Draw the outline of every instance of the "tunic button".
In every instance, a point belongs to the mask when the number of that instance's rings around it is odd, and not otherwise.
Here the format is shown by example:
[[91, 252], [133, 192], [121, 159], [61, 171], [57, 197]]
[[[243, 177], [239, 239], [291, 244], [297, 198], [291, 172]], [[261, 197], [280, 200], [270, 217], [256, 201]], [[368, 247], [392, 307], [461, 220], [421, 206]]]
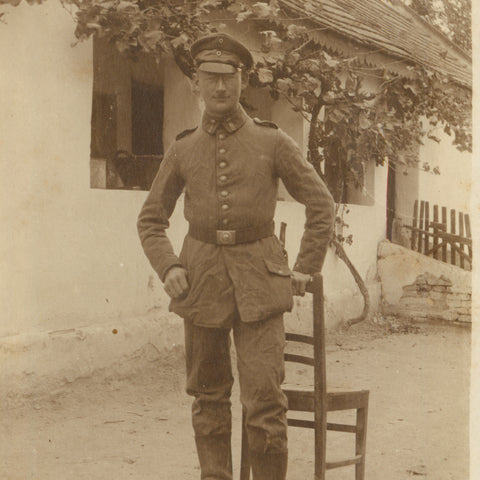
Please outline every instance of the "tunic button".
[[227, 176], [223, 175], [219, 177], [219, 179], [221, 182], [225, 182], [227, 180]]
[[223, 161], [219, 163], [219, 167], [221, 168], [225, 168], [227, 165], [227, 163]]
[[224, 203], [221, 207], [223, 211], [224, 210], [225, 211], [229, 209], [229, 205], [225, 204]]
[[225, 191], [225, 190], [221, 192], [221, 196], [223, 197], [227, 197], [228, 195], [228, 191]]
[[222, 220], [222, 224], [225, 225], [227, 225], [229, 222], [229, 220], [225, 218], [225, 219]]
[[226, 153], [226, 149], [222, 148], [220, 148], [219, 151], [220, 154], [222, 154]]
[[221, 135], [220, 133], [218, 137], [220, 140], [224, 140], [225, 138], [225, 134], [221, 133]]

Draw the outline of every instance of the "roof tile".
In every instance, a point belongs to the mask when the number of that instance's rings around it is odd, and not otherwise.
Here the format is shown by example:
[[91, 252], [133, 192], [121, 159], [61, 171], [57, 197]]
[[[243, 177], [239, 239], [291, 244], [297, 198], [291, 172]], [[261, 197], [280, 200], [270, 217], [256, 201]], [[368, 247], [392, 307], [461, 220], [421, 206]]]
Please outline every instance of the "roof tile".
[[359, 43], [380, 49], [387, 53], [411, 62], [422, 65], [428, 68], [448, 76], [458, 83], [471, 88], [472, 84], [472, 70], [471, 57], [465, 52], [451, 42], [439, 31], [425, 22], [412, 10], [400, 4], [393, 5], [381, 0], [280, 0], [280, 4], [289, 10], [312, 19], [315, 23], [328, 28]]

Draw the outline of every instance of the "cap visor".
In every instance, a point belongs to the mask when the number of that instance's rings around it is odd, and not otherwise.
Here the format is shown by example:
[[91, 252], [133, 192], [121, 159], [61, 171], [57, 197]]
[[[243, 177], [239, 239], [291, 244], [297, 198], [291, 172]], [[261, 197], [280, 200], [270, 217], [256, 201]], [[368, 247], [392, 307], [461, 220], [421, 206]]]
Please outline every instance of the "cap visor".
[[204, 72], [223, 74], [229, 74], [237, 72], [237, 68], [230, 64], [214, 62], [204, 62], [199, 65], [197, 69]]

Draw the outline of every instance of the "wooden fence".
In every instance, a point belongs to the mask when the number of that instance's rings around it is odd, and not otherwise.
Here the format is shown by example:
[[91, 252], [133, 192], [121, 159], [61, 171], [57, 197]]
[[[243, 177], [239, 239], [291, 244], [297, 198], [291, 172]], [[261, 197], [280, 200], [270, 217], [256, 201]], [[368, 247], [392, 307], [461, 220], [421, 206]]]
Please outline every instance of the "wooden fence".
[[[411, 249], [445, 262], [467, 270], [471, 270], [472, 260], [472, 245], [470, 219], [469, 215], [459, 211], [457, 216], [457, 211], [451, 208], [448, 223], [447, 208], [433, 205], [433, 215], [431, 215], [430, 205], [428, 201], [420, 201], [416, 200], [413, 209], [413, 224], [404, 226], [411, 231]], [[448, 233], [448, 226], [451, 227]]]

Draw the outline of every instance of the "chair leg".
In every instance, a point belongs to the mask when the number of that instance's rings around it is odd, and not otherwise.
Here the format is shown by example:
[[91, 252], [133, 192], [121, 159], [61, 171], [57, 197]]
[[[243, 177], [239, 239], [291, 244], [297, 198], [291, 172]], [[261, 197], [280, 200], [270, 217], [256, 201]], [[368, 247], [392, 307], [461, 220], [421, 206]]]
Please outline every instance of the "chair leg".
[[315, 440], [314, 471], [314, 476], [315, 480], [325, 480], [326, 470], [326, 418], [321, 417], [315, 422], [316, 424], [314, 431]]
[[357, 409], [356, 426], [356, 455], [362, 455], [362, 461], [355, 466], [355, 480], [364, 480], [365, 476], [365, 468], [366, 446], [366, 437], [367, 417], [368, 413], [367, 406], [363, 408]]
[[242, 429], [241, 452], [240, 479], [241, 480], [250, 480], [250, 473], [251, 467], [249, 455], [248, 439], [246, 429], [246, 413], [244, 408], [242, 414]]

